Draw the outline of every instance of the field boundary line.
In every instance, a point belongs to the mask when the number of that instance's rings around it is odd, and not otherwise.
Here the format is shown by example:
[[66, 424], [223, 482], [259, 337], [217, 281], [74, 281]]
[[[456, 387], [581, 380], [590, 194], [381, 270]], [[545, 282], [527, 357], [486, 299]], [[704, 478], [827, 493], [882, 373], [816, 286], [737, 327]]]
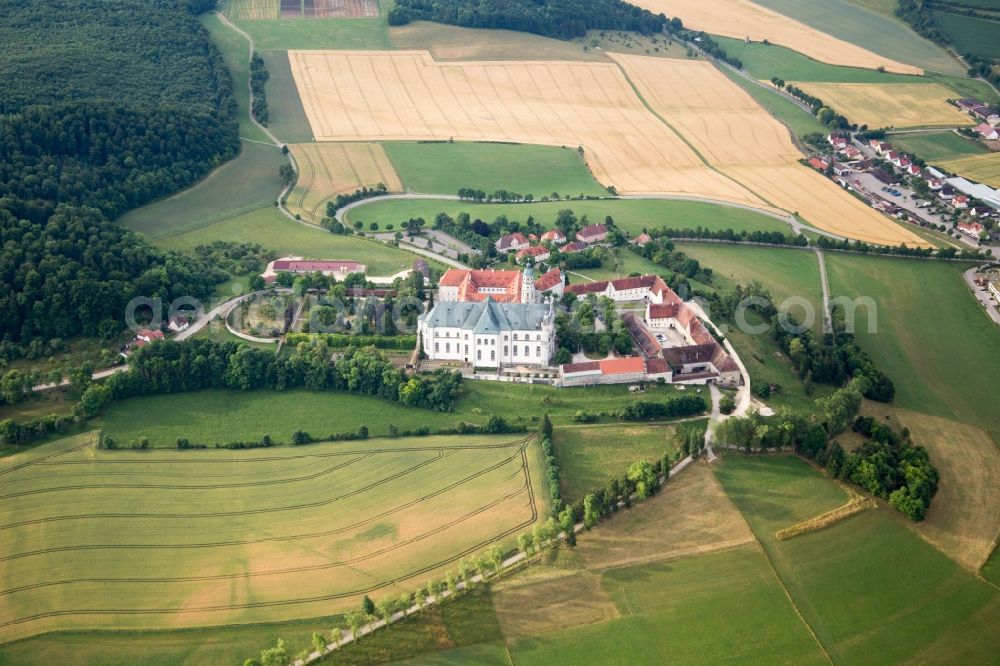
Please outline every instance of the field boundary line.
[[734, 183], [776, 210], [787, 210], [775, 204], [745, 184], [710, 163], [700, 151], [680, 132], [658, 112], [651, 105], [641, 93], [639, 89], [621, 64], [616, 60], [612, 59], [626, 80], [647, 110], [657, 118], [697, 155], [706, 167]]

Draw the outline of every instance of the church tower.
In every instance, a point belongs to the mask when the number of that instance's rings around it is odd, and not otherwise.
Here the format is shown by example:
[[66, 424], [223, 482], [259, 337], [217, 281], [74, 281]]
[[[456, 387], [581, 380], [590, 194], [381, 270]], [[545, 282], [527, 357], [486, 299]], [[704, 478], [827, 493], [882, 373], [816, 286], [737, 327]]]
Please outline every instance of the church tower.
[[532, 265], [528, 264], [525, 268], [522, 277], [521, 303], [534, 303], [536, 300], [535, 279]]

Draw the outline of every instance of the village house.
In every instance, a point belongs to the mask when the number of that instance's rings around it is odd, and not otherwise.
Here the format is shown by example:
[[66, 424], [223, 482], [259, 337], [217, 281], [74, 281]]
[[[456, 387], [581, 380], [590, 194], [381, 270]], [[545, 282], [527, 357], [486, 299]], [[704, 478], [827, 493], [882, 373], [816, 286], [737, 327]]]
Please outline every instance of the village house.
[[943, 182], [940, 178], [932, 177], [925, 177], [928, 186], [931, 191], [937, 191], [941, 190], [944, 185]]
[[526, 263], [529, 259], [538, 262], [542, 262], [546, 260], [550, 257], [550, 251], [546, 248], [542, 246], [534, 246], [519, 250], [516, 255], [516, 261], [522, 264]]
[[969, 222], [958, 222], [957, 227], [958, 231], [969, 237], [977, 240], [980, 239], [981, 235], [985, 228], [981, 223], [977, 222], [967, 223]]
[[560, 252], [565, 254], [583, 251], [588, 249], [590, 247], [587, 243], [580, 241], [575, 241], [568, 243], [561, 248], [560, 247]]
[[566, 243], [567, 239], [566, 235], [561, 231], [557, 229], [551, 229], [542, 234], [540, 238], [541, 242], [547, 242], [559, 245]]
[[957, 195], [953, 198], [952, 203], [953, 207], [957, 209], [967, 209], [969, 206], [969, 197], [966, 195]]
[[163, 340], [165, 337], [163, 332], [157, 329], [141, 328], [136, 334], [134, 343], [136, 347], [141, 347], [152, 342], [159, 340]]
[[974, 128], [985, 140], [995, 140], [1000, 139], [1000, 129], [992, 126], [986, 123], [982, 123]]
[[590, 244], [603, 242], [608, 237], [608, 228], [602, 224], [588, 225], [576, 232], [576, 236], [577, 240]]
[[919, 177], [921, 175], [922, 171], [921, 167], [915, 164], [910, 164], [906, 169], [907, 175], [915, 177]]
[[555, 351], [555, 331], [553, 304], [498, 302], [488, 296], [485, 300], [476, 302], [456, 302], [440, 301], [430, 311], [419, 318], [418, 330], [423, 352], [429, 360], [459, 362], [480, 367], [500, 370], [512, 366], [547, 366]]
[[838, 151], [842, 151], [850, 145], [849, 139], [845, 135], [831, 133], [827, 136], [827, 140], [834, 149]]
[[632, 244], [642, 246], [655, 240], [647, 233], [643, 232], [630, 241]]
[[495, 246], [498, 252], [503, 253], [511, 251], [516, 251], [530, 246], [530, 241], [525, 235], [519, 232], [510, 234], [506, 234], [502, 236], [495, 242]]
[[826, 157], [821, 157], [815, 156], [808, 159], [808, 164], [814, 168], [819, 171], [825, 171], [829, 167], [831, 163], [830, 159]]
[[983, 205], [974, 206], [969, 209], [969, 216], [979, 218], [991, 217], [993, 213], [992, 209], [988, 206]]
[[549, 295], [555, 299], [561, 299], [564, 293], [565, 281], [565, 276], [559, 268], [553, 268], [544, 274], [535, 281], [534, 288], [536, 295], [541, 296]]
[[890, 143], [886, 142], [876, 139], [869, 140], [869, 146], [876, 151], [877, 154], [882, 155], [892, 150], [892, 146]]
[[844, 177], [848, 176], [852, 174], [852, 170], [849, 166], [839, 163], [835, 163], [833, 169], [835, 175], [840, 177]]
[[844, 156], [845, 160], [850, 161], [855, 160], [861, 157], [863, 152], [854, 146], [848, 146], [839, 152]]
[[174, 332], [180, 332], [185, 330], [190, 327], [190, 320], [186, 317], [180, 316], [170, 318], [168, 325], [168, 329]]

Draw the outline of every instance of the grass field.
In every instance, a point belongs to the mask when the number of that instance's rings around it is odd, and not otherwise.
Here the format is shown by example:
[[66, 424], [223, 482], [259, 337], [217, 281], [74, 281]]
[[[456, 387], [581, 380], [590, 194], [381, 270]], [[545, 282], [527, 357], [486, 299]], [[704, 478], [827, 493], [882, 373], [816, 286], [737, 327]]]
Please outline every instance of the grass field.
[[501, 541], [509, 543], [545, 512], [545, 496], [539, 492], [540, 453], [533, 441], [520, 436], [399, 439], [275, 448], [265, 451], [96, 451], [93, 433], [48, 444], [8, 458], [0, 472], [4, 475], [2, 559], [0, 620], [5, 638], [14, 639], [54, 629], [124, 629], [173, 628], [316, 617], [355, 608], [363, 592], [378, 596], [408, 592], [470, 553]]
[[1000, 592], [972, 576], [914, 534], [898, 515], [885, 508], [864, 512], [824, 529], [779, 542], [773, 537], [776, 530], [841, 504], [846, 496], [832, 483], [799, 459], [790, 456], [749, 458], [728, 455], [716, 472], [724, 488], [745, 516], [794, 602], [836, 664], [870, 660], [877, 650], [878, 660], [885, 663], [941, 661], [975, 663], [991, 659], [1000, 647], [1000, 637], [990, 629], [1000, 617]]
[[560, 470], [562, 495], [565, 502], [572, 503], [582, 499], [586, 493], [606, 486], [614, 478], [621, 478], [631, 463], [641, 459], [653, 462], [661, 459], [665, 453], [674, 451], [676, 447], [673, 441], [675, 427], [670, 425], [633, 425], [603, 425], [564, 426], [556, 429], [552, 440]]
[[1000, 29], [1000, 22], [987, 20], [939, 11], [931, 12], [935, 20], [941, 27], [959, 53], [969, 53], [992, 59], [1000, 58], [1000, 45], [998, 45], [997, 34]]
[[971, 125], [973, 121], [968, 114], [949, 104], [947, 100], [954, 97], [955, 92], [940, 84], [932, 83], [904, 84], [900, 83], [880, 84], [850, 83], [797, 83], [798, 87], [820, 99], [855, 123], [876, 127], [894, 127], [898, 128]]
[[960, 264], [828, 254], [826, 260], [833, 296], [872, 297], [877, 307], [877, 333], [868, 333], [867, 312], [859, 307], [856, 334], [860, 343], [893, 380], [896, 387], [895, 404], [911, 410], [952, 419], [992, 430], [1000, 430], [1000, 411], [982, 408], [978, 399], [992, 390], [993, 379], [1000, 370], [1000, 336], [963, 281], [961, 271], [968, 267]]
[[964, 66], [948, 54], [944, 49], [921, 37], [899, 19], [859, 7], [848, 0], [826, 0], [822, 2], [798, 2], [794, 0], [753, 0], [756, 4], [764, 6], [841, 40], [869, 49], [884, 57], [932, 71], [964, 75]]
[[402, 192], [403, 186], [391, 162], [380, 144], [362, 143], [305, 143], [288, 146], [299, 169], [297, 181], [287, 200], [289, 210], [306, 220], [318, 223], [320, 219], [327, 216], [326, 203], [340, 194], [350, 194], [364, 187], [374, 188], [380, 183], [386, 186], [389, 192]]
[[265, 88], [268, 96], [269, 129], [279, 140], [290, 143], [309, 142], [313, 140], [313, 135], [294, 81], [291, 72], [286, 51], [265, 51], [261, 53], [269, 73], [269, 78]]
[[367, 265], [369, 275], [388, 276], [411, 267], [416, 255], [369, 240], [353, 236], [334, 235], [319, 228], [312, 228], [289, 219], [272, 207], [267, 207], [182, 233], [156, 240], [156, 244], [167, 249], [190, 252], [198, 245], [210, 243], [215, 240], [242, 242], [250, 241], [258, 243], [282, 255], [289, 254], [311, 258], [355, 260]]
[[550, 146], [460, 142], [412, 143], [393, 143], [383, 144], [407, 189], [422, 193], [456, 194], [460, 187], [481, 189], [489, 193], [501, 189], [522, 194], [532, 194], [537, 199], [555, 192], [565, 195], [601, 195], [607, 193], [593, 177], [575, 149]]
[[236, 25], [249, 34], [258, 50], [321, 49], [349, 49], [354, 50], [391, 48], [387, 23], [384, 19], [349, 19], [327, 18], [320, 20], [257, 20], [237, 21]]
[[899, 147], [908, 152], [913, 153], [930, 162], [943, 161], [971, 155], [977, 155], [985, 152], [985, 148], [978, 144], [952, 131], [926, 132], [910, 134], [893, 134], [891, 138], [893, 145]]
[[233, 76], [233, 94], [238, 104], [238, 117], [241, 136], [252, 140], [270, 143], [270, 139], [251, 119], [249, 113], [249, 44], [243, 36], [223, 23], [215, 13], [205, 13], [199, 16], [199, 20], [208, 30], [223, 56], [225, 63]]
[[941, 166], [948, 170], [957, 173], [970, 179], [985, 183], [991, 186], [1000, 188], [1000, 153], [989, 153], [973, 156], [969, 156], [942, 161]]
[[[344, 51], [296, 51], [289, 54], [292, 70], [315, 136], [323, 140], [417, 141], [423, 140], [492, 141], [576, 147], [584, 146], [584, 159], [599, 183], [632, 193], [684, 194], [762, 206], [760, 200], [741, 186], [710, 169], [683, 140], [649, 112], [614, 63], [546, 61], [492, 63], [435, 61], [427, 51], [368, 52], [354, 55]], [[656, 62], [673, 63], [681, 61], [657, 58]]]
[[1000, 474], [1000, 451], [985, 430], [962, 423], [867, 401], [863, 408], [863, 413], [877, 417], [890, 423], [898, 430], [905, 426], [912, 433], [913, 441], [927, 448], [941, 477], [938, 491], [925, 519], [918, 527], [921, 535], [950, 557], [970, 571], [975, 572], [987, 561], [1000, 530], [1000, 489], [994, 481]]
[[[743, 660], [762, 663], [784, 660], [796, 663], [822, 663], [820, 652], [789, 605], [759, 549], [741, 548], [711, 554], [607, 571], [602, 577], [602, 584], [616, 606], [621, 617], [593, 625], [572, 628], [540, 636], [522, 637], [509, 641], [513, 664], [524, 665], [564, 663], [582, 664], [701, 663], [727, 660], [737, 651]], [[733, 621], [734, 613], [739, 615], [739, 622]]]
[[751, 231], [758, 230], [789, 231], [789, 226], [780, 220], [749, 210], [707, 203], [673, 200], [619, 200], [610, 199], [598, 201], [579, 200], [525, 204], [480, 204], [454, 201], [402, 200], [376, 202], [353, 209], [347, 213], [347, 220], [397, 224], [412, 217], [423, 217], [430, 223], [439, 212], [445, 212], [453, 217], [464, 211], [477, 218], [490, 222], [502, 214], [513, 220], [524, 220], [531, 216], [544, 225], [552, 225], [561, 209], [571, 209], [578, 218], [586, 215], [593, 223], [602, 222], [607, 215], [611, 215], [617, 225], [631, 235], [638, 235], [644, 229], [666, 227], [677, 228], [695, 228], [699, 226], [714, 230], [734, 229]]
[[[280, 166], [288, 160], [276, 146], [242, 141], [240, 155], [219, 167], [193, 186], [167, 198], [128, 212], [116, 221], [120, 224], [141, 233], [151, 240], [167, 243], [190, 232], [198, 234], [246, 214], [256, 215], [268, 213], [283, 184], [278, 172]], [[251, 240], [245, 236], [239, 240]]]
[[792, 133], [799, 137], [812, 133], [826, 133], [829, 129], [823, 125], [811, 114], [784, 97], [775, 92], [758, 85], [725, 68], [723, 72], [734, 83], [742, 88], [762, 107], [781, 122], [788, 126]]
[[415, 21], [404, 26], [389, 27], [389, 36], [394, 49], [428, 49], [436, 60], [560, 60], [605, 61], [604, 57], [599, 51], [585, 50], [578, 42], [554, 39], [519, 31], [479, 28], [468, 28], [425, 21]]
[[767, 39], [771, 42], [792, 48], [816, 60], [833, 64], [874, 69], [880, 65], [891, 71], [920, 74], [923, 69], [868, 50], [874, 46], [865, 41], [845, 40], [762, 6], [767, 3], [757, 3], [746, 0], [722, 0], [710, 5], [696, 0], [637, 0], [636, 4], [653, 12], [680, 17], [687, 28], [739, 39], [748, 38], [756, 42]]
[[[505, 385], [489, 382], [466, 382], [455, 412], [446, 413], [410, 408], [380, 399], [338, 392], [280, 391], [243, 392], [232, 390], [212, 390], [134, 398], [114, 404], [94, 424], [119, 441], [129, 442], [141, 436], [148, 437], [152, 446], [173, 446], [178, 437], [185, 437], [195, 443], [208, 443], [258, 440], [267, 432], [277, 441], [288, 441], [295, 430], [302, 429], [317, 437], [339, 432], [352, 432], [362, 425], [367, 425], [373, 437], [387, 435], [390, 423], [402, 430], [413, 430], [425, 425], [433, 429], [456, 425], [460, 421], [482, 424], [493, 414], [502, 415], [512, 422], [522, 422], [533, 430], [542, 415], [548, 413], [556, 424], [570, 423], [576, 410], [598, 411], [619, 409], [630, 400], [662, 400], [674, 394], [675, 387], [652, 385], [640, 396], [629, 393], [624, 385], [559, 389], [548, 386]], [[227, 420], [217, 419], [219, 413], [227, 413]]]

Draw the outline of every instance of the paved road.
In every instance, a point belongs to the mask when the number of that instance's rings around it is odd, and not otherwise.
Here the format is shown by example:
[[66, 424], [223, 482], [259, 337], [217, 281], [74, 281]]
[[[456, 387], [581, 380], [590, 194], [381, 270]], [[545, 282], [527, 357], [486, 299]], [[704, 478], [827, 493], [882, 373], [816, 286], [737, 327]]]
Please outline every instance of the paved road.
[[977, 268], [972, 268], [964, 272], [963, 276], [967, 285], [970, 289], [975, 297], [984, 308], [988, 316], [998, 325], [1000, 325], [1000, 313], [996, 304], [992, 299], [989, 292], [978, 287], [975, 283], [973, 277], [978, 270]]

